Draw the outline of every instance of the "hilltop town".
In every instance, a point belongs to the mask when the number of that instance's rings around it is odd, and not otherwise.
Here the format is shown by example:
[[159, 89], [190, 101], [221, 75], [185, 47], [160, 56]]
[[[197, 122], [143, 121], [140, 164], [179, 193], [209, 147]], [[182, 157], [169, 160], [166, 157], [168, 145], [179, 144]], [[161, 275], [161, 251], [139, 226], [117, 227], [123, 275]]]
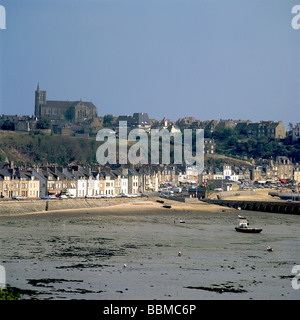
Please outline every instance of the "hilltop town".
[[[148, 191], [158, 192], [163, 188], [179, 190], [195, 187], [212, 190], [219, 189], [230, 191], [255, 184], [263, 185], [276, 183], [298, 185], [300, 181], [300, 124], [290, 125], [288, 132], [281, 121], [262, 121], [255, 123], [249, 120], [198, 120], [193, 117], [187, 117], [172, 121], [166, 118], [159, 120], [150, 118], [146, 112], [115, 116], [108, 113], [99, 117], [97, 108], [92, 102], [80, 101], [62, 101], [48, 100], [46, 91], [41, 90], [39, 83], [35, 92], [34, 116], [2, 115], [0, 119], [0, 195], [1, 199], [24, 198], [41, 198], [57, 196], [66, 197], [107, 197], [131, 195], [139, 195]], [[166, 129], [171, 133], [181, 132], [185, 129], [204, 129], [205, 137], [204, 141], [205, 167], [201, 175], [189, 164], [176, 165], [171, 163], [167, 165], [100, 165], [95, 158], [96, 143], [95, 138], [98, 131], [103, 128], [109, 128], [118, 134], [119, 121], [126, 121], [129, 129], [140, 128], [151, 134], [152, 129]]]

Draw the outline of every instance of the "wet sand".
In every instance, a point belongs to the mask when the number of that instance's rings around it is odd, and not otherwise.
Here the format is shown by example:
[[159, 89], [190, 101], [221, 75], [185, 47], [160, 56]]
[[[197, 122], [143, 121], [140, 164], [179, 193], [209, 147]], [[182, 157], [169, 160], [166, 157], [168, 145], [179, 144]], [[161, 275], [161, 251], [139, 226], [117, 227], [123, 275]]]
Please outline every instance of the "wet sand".
[[[167, 209], [163, 207], [162, 203], [157, 202], [157, 200], [162, 200], [161, 198], [140, 199], [140, 198], [130, 198], [126, 199], [118, 199], [106, 200], [101, 207], [82, 208], [74, 209], [66, 209], [46, 211], [45, 210], [41, 211], [25, 213], [20, 213], [16, 212], [12, 214], [6, 213], [1, 213], [0, 217], [10, 216], [11, 217], [18, 216], [37, 215], [68, 215], [88, 213], [99, 213], [108, 214], [114, 212], [121, 214], [125, 214], [129, 212], [136, 213], [147, 211], [157, 211], [165, 213]], [[220, 210], [220, 206], [205, 203], [200, 201], [196, 203], [184, 203], [167, 199], [168, 200], [163, 200], [164, 204], [170, 204], [172, 211], [191, 211], [189, 210], [198, 211], [204, 211], [206, 212]]]
[[[242, 234], [235, 231], [238, 211], [204, 203], [188, 204], [167, 200], [172, 206], [171, 210], [164, 207], [153, 199], [130, 199], [125, 203], [106, 207], [58, 211], [6, 216], [0, 216], [0, 232], [1, 236], [0, 263], [6, 270], [7, 284], [19, 288], [23, 299], [127, 299], [291, 299], [300, 299], [300, 292], [292, 288], [291, 281], [294, 276], [291, 272], [294, 265], [300, 265], [300, 220], [298, 216], [244, 211], [252, 226], [263, 227], [262, 234]], [[265, 248], [269, 245], [274, 248], [274, 252], [268, 252]]]

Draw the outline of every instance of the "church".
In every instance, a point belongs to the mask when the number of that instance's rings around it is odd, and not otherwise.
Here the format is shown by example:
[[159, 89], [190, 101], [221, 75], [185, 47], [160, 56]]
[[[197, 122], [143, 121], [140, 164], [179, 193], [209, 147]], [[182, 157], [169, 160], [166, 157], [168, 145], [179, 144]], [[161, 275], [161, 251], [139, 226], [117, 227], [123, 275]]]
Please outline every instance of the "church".
[[67, 120], [73, 123], [76, 123], [85, 120], [89, 118], [93, 118], [98, 116], [97, 108], [92, 102], [76, 101], [64, 101], [46, 100], [46, 91], [40, 91], [40, 86], [38, 83], [35, 93], [35, 117], [47, 116], [51, 120]]

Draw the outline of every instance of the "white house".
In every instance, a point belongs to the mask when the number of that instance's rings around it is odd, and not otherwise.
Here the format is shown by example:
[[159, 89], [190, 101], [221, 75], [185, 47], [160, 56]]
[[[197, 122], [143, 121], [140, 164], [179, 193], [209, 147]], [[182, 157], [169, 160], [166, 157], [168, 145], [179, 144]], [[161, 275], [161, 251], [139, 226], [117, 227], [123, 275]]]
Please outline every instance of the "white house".
[[93, 177], [93, 182], [92, 180], [93, 188], [93, 195], [99, 195], [100, 193], [100, 173], [98, 172], [94, 172], [92, 173]]
[[230, 180], [234, 181], [238, 181], [239, 179], [239, 175], [233, 171], [232, 172], [232, 173], [230, 177]]
[[198, 166], [188, 165], [190, 166], [186, 166], [186, 172], [185, 170], [186, 176], [186, 182], [189, 183], [198, 183], [199, 175], [199, 171], [197, 167]]
[[223, 178], [223, 172], [218, 168], [214, 168], [213, 173], [213, 180], [222, 180]]
[[231, 167], [230, 165], [223, 165], [223, 179], [231, 179], [232, 172]]
[[120, 193], [127, 194], [128, 194], [128, 178], [126, 176], [122, 175], [121, 178]]
[[115, 180], [112, 175], [106, 172], [102, 173], [102, 174], [104, 178], [103, 184], [104, 190], [104, 195], [112, 196], [115, 195]]
[[87, 184], [86, 188], [87, 186], [86, 191], [87, 189], [86, 194], [89, 196], [94, 195], [94, 178], [92, 174], [89, 174], [87, 177]]
[[87, 194], [87, 185], [88, 181], [87, 177], [83, 172], [79, 171], [75, 171], [74, 174], [77, 180], [77, 197], [85, 197]]

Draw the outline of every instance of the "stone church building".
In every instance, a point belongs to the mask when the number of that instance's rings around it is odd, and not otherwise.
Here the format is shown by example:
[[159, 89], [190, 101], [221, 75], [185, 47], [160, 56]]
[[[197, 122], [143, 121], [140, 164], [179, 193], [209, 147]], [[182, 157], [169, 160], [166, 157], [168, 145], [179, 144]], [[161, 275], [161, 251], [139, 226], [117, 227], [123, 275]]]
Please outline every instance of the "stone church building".
[[39, 117], [42, 116], [46, 116], [50, 118], [50, 120], [68, 120], [73, 123], [79, 122], [85, 120], [89, 118], [93, 118], [98, 116], [97, 108], [92, 102], [76, 101], [62, 101], [46, 100], [46, 91], [41, 91], [40, 88], [39, 83], [35, 92], [35, 116]]

